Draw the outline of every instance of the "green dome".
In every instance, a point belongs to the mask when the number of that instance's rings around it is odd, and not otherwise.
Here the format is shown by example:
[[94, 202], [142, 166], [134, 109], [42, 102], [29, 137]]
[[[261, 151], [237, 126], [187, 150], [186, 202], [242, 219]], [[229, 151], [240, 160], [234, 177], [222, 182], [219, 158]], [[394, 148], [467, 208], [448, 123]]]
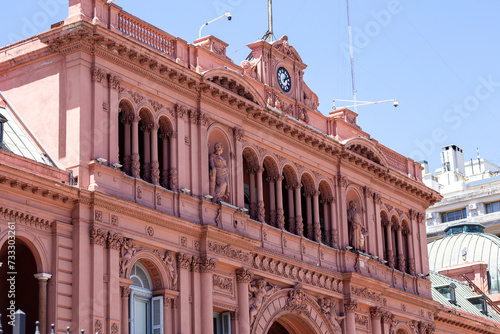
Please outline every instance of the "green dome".
[[500, 275], [499, 271], [500, 251], [500, 238], [491, 234], [481, 233], [461, 232], [463, 233], [449, 235], [443, 238], [433, 241], [428, 244], [428, 250], [430, 270], [438, 272], [441, 268], [461, 264], [465, 262], [483, 261], [488, 264], [488, 272], [490, 291], [491, 294], [500, 293]]

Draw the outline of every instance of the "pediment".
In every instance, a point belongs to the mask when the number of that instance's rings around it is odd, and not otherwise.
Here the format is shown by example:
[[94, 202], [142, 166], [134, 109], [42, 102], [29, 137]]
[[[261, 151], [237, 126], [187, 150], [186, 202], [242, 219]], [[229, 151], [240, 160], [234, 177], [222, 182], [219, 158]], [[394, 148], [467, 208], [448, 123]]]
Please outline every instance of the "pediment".
[[262, 107], [265, 107], [265, 102], [257, 90], [243, 77], [240, 74], [228, 69], [214, 69], [205, 72], [202, 77], [204, 82], [210, 82], [232, 92], [233, 93]]
[[346, 150], [349, 150], [369, 160], [381, 165], [385, 167], [389, 167], [389, 164], [385, 156], [372, 142], [365, 138], [360, 137], [356, 138], [353, 138], [345, 141], [343, 144]]
[[272, 47], [280, 52], [296, 61], [301, 62], [302, 64], [302, 60], [298, 53], [293, 46], [289, 45], [288, 41], [288, 37], [285, 35], [278, 40], [272, 43]]

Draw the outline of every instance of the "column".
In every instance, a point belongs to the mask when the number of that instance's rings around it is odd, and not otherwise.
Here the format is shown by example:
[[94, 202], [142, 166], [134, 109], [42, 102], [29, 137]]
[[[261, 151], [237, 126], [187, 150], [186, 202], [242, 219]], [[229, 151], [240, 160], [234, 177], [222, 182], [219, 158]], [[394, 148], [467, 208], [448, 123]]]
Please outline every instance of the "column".
[[274, 181], [276, 176], [271, 176], [267, 178], [267, 179], [269, 186], [270, 209], [270, 213], [269, 224], [272, 226], [276, 226], [276, 200], [275, 187], [275, 183]]
[[191, 266], [192, 256], [181, 253], [177, 253], [177, 265], [179, 269], [179, 274], [178, 278], [180, 295], [179, 296], [179, 303], [177, 312], [176, 316], [176, 323], [179, 323], [176, 326], [179, 333], [188, 333], [192, 332], [191, 325], [190, 297], [191, 293], [190, 280], [190, 275], [189, 271]]
[[201, 285], [201, 326], [204, 334], [213, 334], [213, 288], [213, 271], [217, 263], [215, 259], [209, 258], [201, 258], [200, 261]]
[[40, 334], [45, 334], [47, 329], [47, 282], [53, 275], [46, 273], [40, 273], [33, 276], [38, 280], [39, 284], [39, 299], [38, 304], [39, 308], [38, 317], [40, 324]]
[[296, 233], [295, 228], [295, 218], [294, 197], [294, 189], [292, 185], [288, 184], [284, 186], [287, 190], [288, 194], [288, 214], [289, 220], [288, 224], [290, 233]]
[[144, 154], [143, 159], [143, 179], [148, 182], [150, 182], [151, 178], [151, 154], [150, 135], [150, 131], [152, 127], [152, 124], [145, 124], [140, 128], [143, 132], [143, 146], [144, 144], [143, 150]]
[[260, 223], [265, 223], [265, 208], [263, 194], [263, 180], [262, 175], [264, 171], [264, 167], [259, 167], [257, 170], [257, 215], [258, 221], [262, 222]]
[[163, 298], [163, 308], [164, 330], [164, 334], [173, 334], [173, 323], [174, 321], [172, 315], [172, 302], [170, 294], [164, 293]]
[[408, 237], [409, 258], [409, 271], [412, 276], [416, 276], [415, 257], [414, 241], [413, 239], [415, 235], [416, 234], [411, 232], [416, 230], [415, 228], [416, 222], [415, 224], [416, 216], [417, 216], [415, 211], [411, 209], [410, 214], [410, 229]]
[[129, 334], [129, 302], [130, 290], [130, 286], [133, 282], [132, 280], [124, 279], [120, 279], [121, 301], [121, 334]]
[[367, 236], [365, 238], [365, 253], [376, 254], [377, 238], [375, 230], [376, 230], [374, 215], [374, 205], [373, 198], [374, 192], [368, 187], [364, 187], [364, 191], [366, 208], [366, 216], [365, 223], [366, 221], [365, 227], [368, 232]]
[[384, 333], [391, 333], [394, 331], [391, 331], [391, 327], [393, 327], [394, 317], [395, 316], [388, 312], [383, 312], [382, 317], [383, 334]]
[[159, 135], [162, 142], [162, 167], [160, 181], [161, 179], [161, 186], [167, 189], [168, 187], [169, 159], [168, 134], [166, 133], [162, 133]]
[[192, 316], [191, 320], [192, 326], [192, 334], [198, 334], [202, 333], [201, 320], [201, 315], [203, 311], [201, 289], [202, 289], [200, 271], [201, 259], [193, 255], [191, 263], [191, 275], [192, 281], [191, 285], [192, 289], [190, 295], [191, 295], [190, 299]]
[[335, 198], [331, 197], [330, 212], [330, 221], [331, 227], [330, 238], [331, 246], [338, 249], [339, 248], [338, 235], [338, 219], [336, 219], [337, 211], [337, 207], [336, 203]]
[[314, 191], [313, 194], [313, 212], [314, 240], [319, 243], [323, 242], [322, 241], [322, 236], [320, 220], [319, 207], [319, 196], [320, 192], [318, 191]]
[[370, 310], [372, 329], [373, 329], [372, 333], [375, 334], [382, 334], [381, 324], [382, 312], [381, 308], [379, 307], [371, 307]]
[[276, 216], [277, 222], [277, 227], [284, 231], [285, 227], [285, 222], [283, 204], [283, 193], [282, 182], [284, 178], [283, 175], [278, 175], [276, 178], [276, 204], [277, 208], [276, 212], [277, 218]]
[[315, 240], [313, 238], [313, 226], [312, 205], [312, 192], [305, 192], [304, 197], [305, 195], [306, 205], [306, 218], [307, 234], [307, 238], [311, 240]]
[[159, 165], [158, 152], [158, 132], [159, 126], [158, 124], [154, 124], [151, 128], [151, 134], [150, 138], [151, 142], [151, 183], [156, 184], [154, 185], [159, 185], [160, 177]]
[[349, 300], [344, 303], [344, 308], [346, 316], [345, 323], [345, 332], [348, 333], [356, 333], [355, 313], [357, 309], [359, 303], [353, 300]]
[[345, 177], [341, 176], [338, 179], [338, 194], [337, 198], [339, 199], [338, 215], [339, 219], [338, 225], [340, 236], [339, 244], [339, 248], [345, 249], [345, 247], [349, 245], [348, 223], [347, 218], [346, 188], [348, 184], [348, 180]]
[[390, 222], [388, 220], [382, 223], [385, 225], [387, 241], [386, 260], [388, 263], [389, 267], [394, 268], [395, 264], [394, 254], [393, 247], [393, 243], [392, 238], [393, 238], [392, 234], [392, 230]]
[[140, 120], [140, 116], [137, 115], [133, 118], [132, 123], [132, 146], [131, 169], [131, 173], [133, 177], [138, 178], [140, 177], [140, 158], [139, 153], [138, 124]]
[[[111, 165], [116, 162], [119, 162], [119, 135], [118, 137], [119, 121], [120, 123], [119, 116], [120, 111], [119, 104], [119, 92], [121, 81], [121, 79], [113, 76], [111, 80], [111, 84], [109, 86], [109, 113], [108, 117], [109, 121], [107, 132], [108, 131], [107, 135], [109, 136], [109, 160]], [[130, 122], [128, 122], [128, 136], [124, 137], [129, 139], [129, 150], [127, 154], [130, 159]]]
[[294, 189], [295, 193], [295, 225], [296, 231], [295, 231], [298, 236], [303, 237], [304, 235], [304, 228], [302, 215], [301, 194], [301, 189], [300, 189], [302, 185], [299, 182], [295, 187]]
[[123, 122], [124, 132], [124, 145], [123, 160], [124, 158], [123, 165], [123, 169], [126, 174], [129, 175], [131, 174], [131, 141], [132, 143], [131, 134], [131, 125], [133, 118], [133, 116], [126, 116], [121, 119], [122, 124]]
[[381, 212], [380, 207], [382, 203], [381, 197], [378, 193], [374, 195], [375, 211], [375, 215], [376, 227], [375, 225], [377, 238], [376, 237], [377, 243], [377, 251], [375, 254], [380, 257], [379, 258], [380, 260], [384, 259], [384, 247], [385, 247], [383, 243], [384, 237], [383, 238], [384, 228], [382, 224], [380, 212]]
[[403, 272], [405, 272], [405, 261], [403, 249], [402, 230], [402, 226], [398, 225], [394, 228], [396, 228], [397, 238], [397, 243], [398, 257], [397, 262], [398, 260], [398, 269]]
[[244, 268], [236, 269], [237, 292], [239, 311], [239, 334], [249, 334], [250, 332], [249, 306], [249, 300], [248, 296], [249, 290], [249, 285], [252, 275], [251, 271]]
[[108, 302], [106, 303], [107, 315], [107, 321], [111, 324], [111, 320], [116, 320], [121, 318], [121, 309], [115, 305], [120, 305], [121, 296], [120, 293], [120, 283], [119, 270], [115, 270], [120, 262], [120, 252], [123, 240], [123, 236], [117, 233], [114, 233], [110, 231], [107, 240], [107, 253], [108, 259], [106, 264], [108, 275], [108, 282], [106, 283], [108, 298]]
[[256, 184], [255, 180], [256, 168], [249, 168], [248, 171], [249, 175], [249, 179], [250, 193], [249, 191], [250, 199], [250, 217], [255, 220], [256, 220], [257, 216], [257, 212], [256, 193]]
[[169, 158], [170, 156], [169, 175], [169, 189], [173, 191], [177, 191], [178, 189], [178, 183], [177, 160], [177, 133], [173, 131], [170, 137], [170, 152]]
[[332, 220], [330, 216], [329, 218], [330, 210], [331, 203], [333, 199], [334, 198], [328, 197], [330, 198], [325, 198], [321, 200], [322, 209], [323, 209], [324, 222], [325, 244], [329, 245], [329, 246], [333, 247], [331, 238]]

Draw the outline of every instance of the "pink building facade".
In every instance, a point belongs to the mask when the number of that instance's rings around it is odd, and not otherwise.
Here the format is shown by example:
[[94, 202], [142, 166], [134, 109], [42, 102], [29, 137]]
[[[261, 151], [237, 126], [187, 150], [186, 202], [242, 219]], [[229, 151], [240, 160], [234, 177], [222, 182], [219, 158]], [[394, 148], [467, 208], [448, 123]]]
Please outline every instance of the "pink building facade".
[[347, 109], [333, 111], [327, 117], [318, 111], [318, 99], [303, 81], [305, 65], [286, 37], [274, 42], [259, 41], [249, 45], [254, 58], [237, 66], [225, 54], [226, 43], [210, 35], [191, 44], [163, 32], [106, 1], [70, 0], [69, 17], [44, 33], [3, 48], [0, 57], [0, 90], [58, 169], [0, 150], [0, 245], [5, 255], [11, 226], [15, 225], [18, 262], [27, 263], [23, 280], [18, 282], [18, 306], [28, 307], [28, 319], [40, 320], [42, 334], [54, 323], [56, 332], [84, 330], [93, 333], [238, 333], [477, 333], [496, 333], [492, 323], [446, 312], [431, 296], [425, 226], [425, 209], [440, 199], [440, 195], [422, 184], [420, 165], [375, 141], [355, 123], [357, 114]]

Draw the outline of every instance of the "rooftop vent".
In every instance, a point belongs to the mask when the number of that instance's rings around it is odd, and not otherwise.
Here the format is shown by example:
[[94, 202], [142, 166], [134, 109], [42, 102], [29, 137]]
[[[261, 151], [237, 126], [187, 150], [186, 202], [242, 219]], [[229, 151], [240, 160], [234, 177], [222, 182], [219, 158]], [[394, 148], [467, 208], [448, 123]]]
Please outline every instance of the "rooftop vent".
[[445, 229], [446, 236], [450, 236], [455, 234], [466, 233], [464, 232], [471, 233], [484, 233], [484, 226], [478, 223], [461, 222], [456, 224], [451, 225]]

